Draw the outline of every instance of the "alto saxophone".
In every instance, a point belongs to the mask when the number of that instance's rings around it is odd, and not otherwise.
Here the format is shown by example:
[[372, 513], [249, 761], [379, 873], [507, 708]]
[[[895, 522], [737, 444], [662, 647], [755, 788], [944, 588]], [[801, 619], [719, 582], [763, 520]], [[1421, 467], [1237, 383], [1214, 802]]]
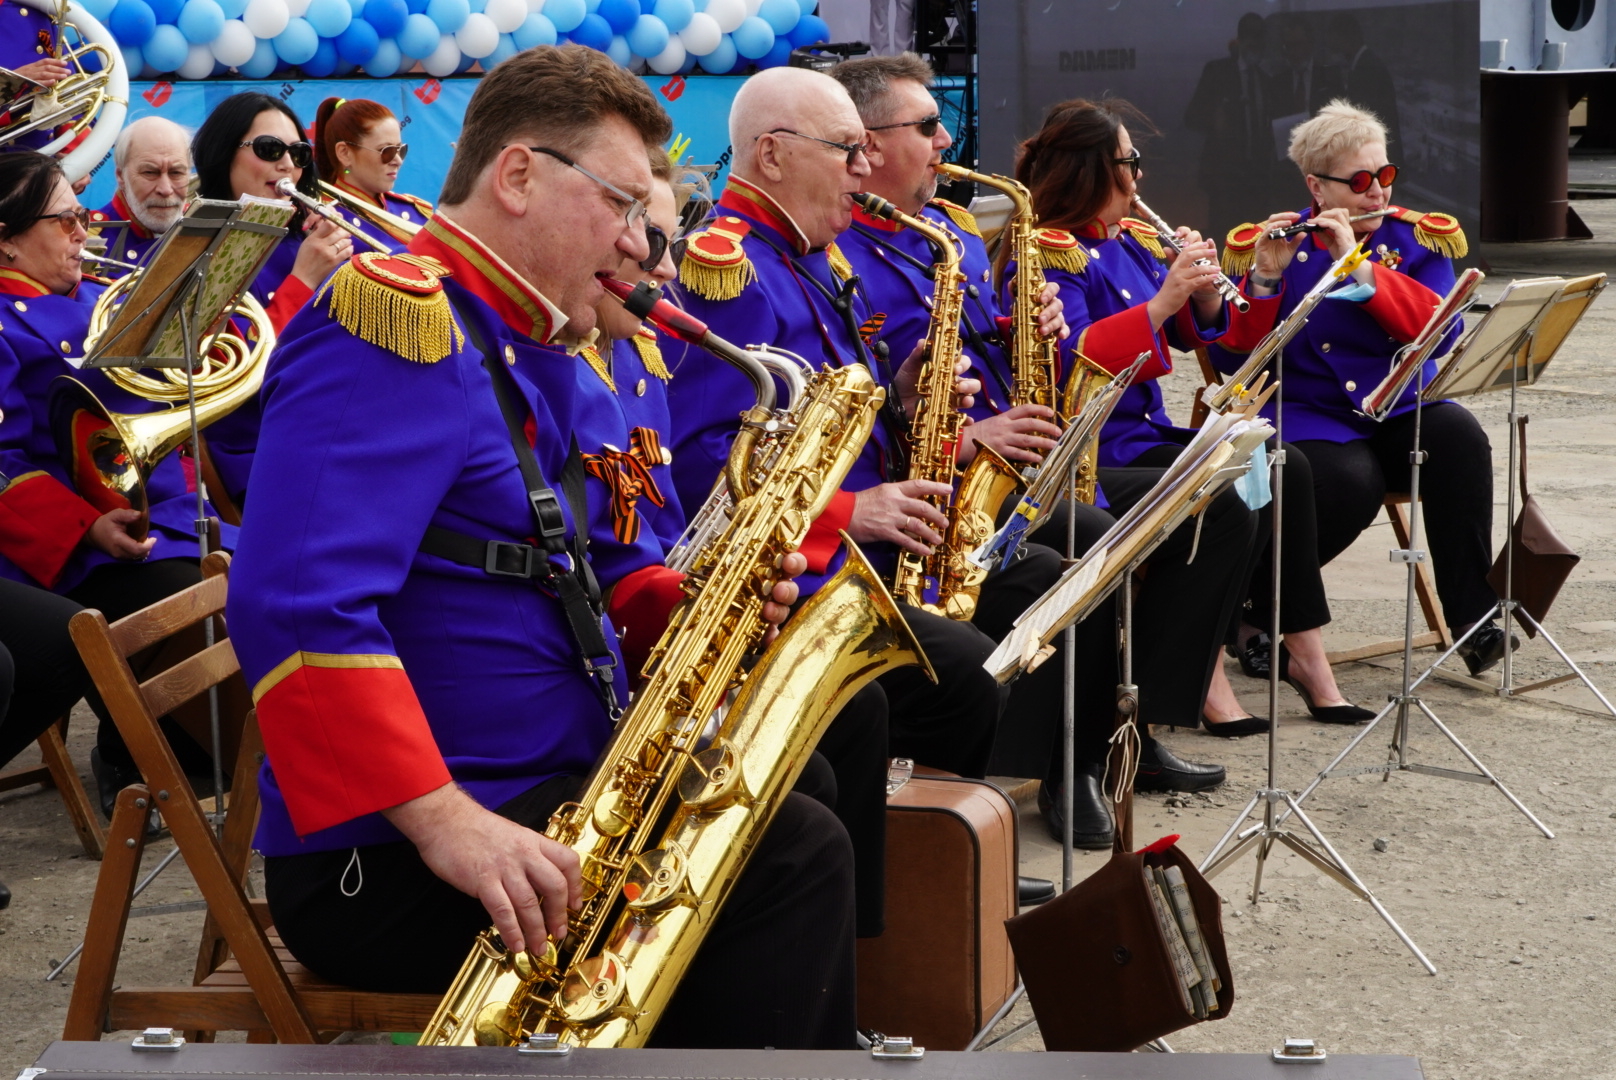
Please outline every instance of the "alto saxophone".
[[727, 468], [735, 503], [724, 535], [697, 556], [684, 582], [686, 594], [643, 670], [645, 679], [578, 801], [558, 808], [545, 833], [579, 855], [583, 894], [563, 940], [514, 955], [493, 930], [483, 932], [419, 1041], [424, 1045], [514, 1045], [537, 1033], [554, 1032], [563, 1046], [630, 1047], [644, 1046], [748, 858], [830, 720], [857, 690], [888, 668], [917, 663], [931, 673], [921, 650], [873, 569], [848, 539], [849, 560], [791, 619], [748, 671], [744, 665], [767, 635], [761, 605], [779, 575], [778, 560], [797, 548], [869, 438], [883, 394], [863, 366], [826, 370], [810, 377], [771, 467], [759, 478], [748, 460], [767, 426], [781, 423], [772, 407], [773, 383], [761, 365], [664, 302], [657, 302], [700, 330], [698, 341], [745, 369], [759, 389], [759, 404], [747, 413]]

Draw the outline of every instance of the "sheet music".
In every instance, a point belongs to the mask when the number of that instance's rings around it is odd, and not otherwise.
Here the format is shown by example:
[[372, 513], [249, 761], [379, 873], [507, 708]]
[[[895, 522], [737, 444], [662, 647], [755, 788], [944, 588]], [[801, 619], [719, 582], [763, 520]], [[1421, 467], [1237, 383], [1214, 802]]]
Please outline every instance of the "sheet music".
[[1497, 385], [1501, 374], [1508, 385], [1507, 371], [1517, 351], [1521, 336], [1539, 317], [1565, 286], [1565, 279], [1554, 277], [1512, 282], [1506, 288], [1485, 318], [1460, 342], [1421, 397], [1427, 402], [1447, 397], [1466, 396], [1486, 391]]
[[1461, 274], [1446, 297], [1437, 305], [1427, 323], [1413, 341], [1398, 351], [1387, 377], [1360, 402], [1361, 412], [1376, 420], [1383, 420], [1447, 334], [1454, 320], [1459, 319], [1485, 276], [1482, 271], [1471, 267]]

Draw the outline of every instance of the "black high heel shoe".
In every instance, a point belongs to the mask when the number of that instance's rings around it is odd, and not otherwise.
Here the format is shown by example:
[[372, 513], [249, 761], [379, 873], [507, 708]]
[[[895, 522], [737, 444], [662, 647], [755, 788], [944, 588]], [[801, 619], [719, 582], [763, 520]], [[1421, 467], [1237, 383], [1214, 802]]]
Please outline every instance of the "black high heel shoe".
[[1288, 684], [1302, 699], [1313, 719], [1319, 722], [1337, 724], [1358, 724], [1373, 719], [1376, 714], [1368, 710], [1350, 703], [1336, 706], [1320, 706], [1315, 703], [1311, 694], [1303, 684], [1289, 674], [1289, 655], [1282, 642], [1277, 650], [1280, 680]]
[[1271, 729], [1271, 722], [1267, 717], [1249, 716], [1221, 722], [1215, 722], [1206, 717], [1203, 712], [1202, 726], [1206, 733], [1213, 736], [1225, 738], [1233, 738], [1266, 733]]

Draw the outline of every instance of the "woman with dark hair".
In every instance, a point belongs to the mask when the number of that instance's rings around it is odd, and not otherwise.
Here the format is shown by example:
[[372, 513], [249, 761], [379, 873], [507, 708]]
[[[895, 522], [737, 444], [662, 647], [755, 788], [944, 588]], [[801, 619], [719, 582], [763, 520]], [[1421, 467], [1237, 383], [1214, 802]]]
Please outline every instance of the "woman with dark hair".
[[[80, 381], [112, 413], [147, 413], [159, 406], [118, 387], [101, 370], [82, 367], [91, 313], [103, 285], [83, 280], [79, 264], [89, 218], [55, 160], [28, 150], [0, 155], [0, 357], [0, 642], [15, 661], [15, 681], [7, 703], [0, 700], [0, 765], [17, 754], [86, 692], [89, 681], [66, 632], [67, 622], [81, 606], [98, 608], [114, 621], [198, 581], [195, 498], [177, 453], [157, 463], [146, 483], [150, 533], [144, 531], [143, 515], [108, 487], [93, 486], [81, 491], [68, 464], [75, 455], [55, 442], [50, 412], [51, 387], [64, 375]], [[138, 780], [138, 772], [115, 727], [103, 713], [92, 764], [106, 813], [120, 788]], [[195, 772], [206, 758], [174, 729], [170, 734], [183, 761]], [[81, 412], [73, 428], [75, 439], [89, 416]]]
[[[1072, 336], [1063, 344], [1064, 370], [1071, 371], [1079, 354], [1114, 372], [1128, 367], [1140, 353], [1150, 354], [1102, 432], [1099, 454], [1100, 480], [1114, 509], [1133, 500], [1178, 456], [1194, 433], [1171, 424], [1157, 379], [1173, 370], [1169, 345], [1185, 351], [1217, 341], [1228, 329], [1228, 315], [1216, 287], [1216, 247], [1193, 232], [1180, 229], [1181, 257], [1164, 248], [1152, 226], [1129, 216], [1143, 170], [1127, 124], [1149, 131], [1149, 121], [1127, 102], [1072, 100], [1052, 106], [1040, 131], [1020, 147], [1016, 177], [1029, 187], [1042, 225], [1047, 277], [1060, 285]], [[1183, 618], [1195, 607], [1184, 632], [1195, 636], [1194, 654], [1207, 656], [1196, 712], [1211, 734], [1232, 734], [1267, 728], [1265, 722], [1248, 719], [1218, 661], [1218, 652], [1244, 596], [1257, 545], [1251, 541], [1237, 553], [1231, 545], [1221, 562], [1208, 561], [1204, 535], [1195, 566], [1184, 567], [1181, 559], [1154, 557], [1146, 589], [1153, 590], [1165, 569], [1170, 577], [1184, 576], [1183, 589], [1162, 594], [1160, 600]], [[1326, 663], [1321, 677], [1309, 670], [1314, 718], [1352, 722], [1372, 716], [1342, 700]], [[1253, 519], [1234, 493], [1226, 492], [1208, 512]], [[1308, 474], [1296, 455], [1287, 461], [1287, 509], [1295, 508], [1290, 495]], [[1321, 602], [1324, 589], [1314, 567], [1313, 585]], [[1248, 520], [1249, 537], [1254, 540], [1258, 521]]]
[[[434, 207], [424, 199], [392, 190], [409, 148], [402, 140], [401, 126], [393, 113], [380, 103], [366, 99], [346, 100], [330, 96], [321, 103], [316, 114], [314, 148], [316, 167], [320, 177], [359, 203], [367, 204], [417, 226], [431, 218]], [[394, 250], [401, 250], [410, 240], [409, 232], [384, 226], [345, 206], [338, 212], [368, 236]]]

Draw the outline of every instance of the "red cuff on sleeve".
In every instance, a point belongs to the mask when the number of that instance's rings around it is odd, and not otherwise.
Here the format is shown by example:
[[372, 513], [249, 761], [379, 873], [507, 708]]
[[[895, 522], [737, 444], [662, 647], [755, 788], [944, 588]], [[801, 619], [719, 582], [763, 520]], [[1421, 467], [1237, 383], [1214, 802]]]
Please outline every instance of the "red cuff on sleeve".
[[1389, 335], [1402, 342], [1410, 342], [1420, 333], [1441, 301], [1439, 295], [1412, 277], [1379, 264], [1372, 264], [1376, 294], [1365, 302], [1363, 307]]
[[281, 664], [294, 667], [266, 689], [255, 689], [256, 706], [268, 757], [298, 835], [305, 835], [401, 804], [441, 787], [452, 780], [406, 673], [398, 666], [379, 666], [374, 662], [392, 658], [302, 653]]
[[1015, 323], [1013, 317], [1001, 315], [994, 318], [995, 324], [1002, 340], [1007, 341], [1011, 340], [1014, 335]]
[[650, 565], [627, 575], [612, 588], [607, 613], [622, 636], [619, 643], [631, 681], [643, 667], [651, 651], [667, 627], [673, 607], [686, 597], [680, 586], [684, 575], [661, 565]]
[[14, 481], [0, 493], [0, 553], [46, 588], [53, 587], [66, 564], [99, 514], [95, 508], [53, 477], [43, 472], [26, 475]]
[[1153, 354], [1145, 363], [1134, 380], [1135, 384], [1153, 380], [1171, 372], [1171, 365], [1159, 336], [1152, 328], [1146, 304], [1139, 304], [1113, 315], [1099, 320], [1086, 327], [1077, 338], [1075, 349], [1113, 374], [1119, 373], [1131, 365], [1140, 352], [1149, 351]]
[[841, 545], [840, 533], [849, 527], [856, 503], [856, 493], [840, 489], [831, 499], [825, 509], [813, 523], [799, 551], [807, 560], [809, 573], [822, 574], [827, 570], [831, 560]]
[[1228, 309], [1229, 329], [1217, 343], [1223, 348], [1232, 352], [1245, 353], [1252, 351], [1277, 324], [1281, 298], [1284, 294], [1283, 283], [1279, 291], [1268, 297], [1253, 297], [1243, 287], [1241, 292], [1250, 303], [1248, 312], [1241, 313], [1231, 305]]
[[265, 311], [278, 334], [313, 295], [313, 290], [292, 274], [288, 274], [277, 289]]

